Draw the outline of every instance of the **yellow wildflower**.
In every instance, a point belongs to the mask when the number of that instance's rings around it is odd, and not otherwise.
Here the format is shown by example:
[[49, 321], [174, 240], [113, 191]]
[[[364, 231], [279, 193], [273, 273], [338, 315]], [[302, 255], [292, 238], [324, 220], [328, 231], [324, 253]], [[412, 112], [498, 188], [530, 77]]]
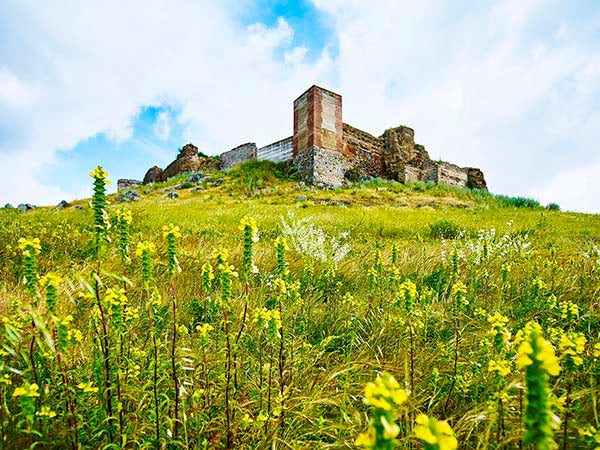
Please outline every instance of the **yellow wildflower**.
[[31, 384], [27, 383], [22, 386], [16, 388], [13, 393], [12, 397], [39, 397], [39, 386], [35, 383]]
[[146, 251], [147, 251], [151, 254], [155, 253], [156, 248], [154, 244], [150, 242], [145, 241], [143, 242], [138, 243], [136, 250], [136, 256], [140, 257]]
[[454, 450], [458, 447], [458, 443], [453, 431], [449, 424], [445, 421], [440, 421], [434, 418], [430, 418], [424, 414], [420, 414], [416, 419], [416, 425], [414, 429], [414, 433], [416, 438], [430, 445], [436, 445], [439, 450]]
[[29, 239], [21, 238], [18, 241], [18, 245], [19, 249], [23, 250], [23, 256], [29, 256], [29, 249], [32, 248], [36, 254], [39, 254], [41, 250], [41, 244], [39, 238], [33, 238]]
[[174, 238], [179, 238], [182, 236], [180, 231], [180, 227], [172, 224], [167, 225], [163, 226], [162, 231], [163, 229], [163, 238], [165, 238], [170, 235], [176, 237]]

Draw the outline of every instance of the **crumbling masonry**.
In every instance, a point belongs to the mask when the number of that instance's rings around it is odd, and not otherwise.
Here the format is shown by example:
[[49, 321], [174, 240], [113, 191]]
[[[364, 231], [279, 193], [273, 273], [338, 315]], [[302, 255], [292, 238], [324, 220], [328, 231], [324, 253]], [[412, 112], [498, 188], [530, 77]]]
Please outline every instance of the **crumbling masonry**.
[[342, 122], [342, 96], [318, 86], [312, 86], [294, 101], [294, 132], [293, 136], [261, 148], [252, 143], [244, 144], [221, 155], [221, 167], [227, 169], [247, 159], [264, 159], [278, 162], [289, 161], [296, 165], [302, 178], [318, 187], [334, 187], [343, 184], [344, 180], [353, 180], [375, 177], [391, 179], [403, 182], [414, 181], [436, 182], [481, 189], [487, 188], [484, 176], [480, 169], [468, 167], [464, 168], [445, 162], [431, 160], [424, 146], [414, 143], [414, 129], [404, 126], [388, 129], [378, 138]]
[[481, 169], [468, 167], [464, 168], [450, 163], [431, 160], [424, 146], [414, 143], [414, 130], [405, 126], [387, 129], [379, 138], [344, 123], [342, 119], [342, 96], [333, 92], [313, 85], [293, 102], [294, 128], [292, 136], [261, 148], [252, 143], [243, 144], [220, 155], [220, 163], [215, 159], [199, 156], [197, 148], [191, 144], [185, 145], [177, 158], [164, 171], [156, 166], [148, 170], [143, 183], [163, 181], [181, 172], [207, 169], [218, 166], [222, 169], [228, 169], [243, 161], [254, 159], [295, 164], [302, 179], [318, 187], [334, 187], [342, 185], [345, 180], [356, 181], [377, 177], [396, 180], [401, 182], [418, 181], [442, 183], [471, 188], [488, 189]]

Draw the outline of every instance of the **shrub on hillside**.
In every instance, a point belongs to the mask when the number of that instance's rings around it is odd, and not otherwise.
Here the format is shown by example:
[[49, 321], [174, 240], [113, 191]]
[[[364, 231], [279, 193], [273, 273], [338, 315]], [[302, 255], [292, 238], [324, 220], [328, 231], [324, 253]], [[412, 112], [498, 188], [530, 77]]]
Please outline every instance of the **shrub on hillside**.
[[430, 237], [437, 239], [453, 239], [458, 238], [463, 230], [460, 226], [450, 221], [443, 219], [439, 219], [429, 225], [429, 233]]
[[557, 203], [553, 203], [553, 202], [546, 205], [546, 209], [550, 211], [560, 211], [560, 207]]
[[515, 208], [521, 208], [536, 209], [541, 207], [540, 203], [537, 200], [523, 197], [514, 197], [503, 195], [494, 195], [499, 207], [508, 208], [512, 207]]
[[278, 179], [284, 179], [290, 176], [290, 169], [283, 164], [264, 160], [250, 160], [241, 163], [232, 168], [229, 173], [233, 182], [233, 185], [247, 192], [252, 193], [264, 187]]

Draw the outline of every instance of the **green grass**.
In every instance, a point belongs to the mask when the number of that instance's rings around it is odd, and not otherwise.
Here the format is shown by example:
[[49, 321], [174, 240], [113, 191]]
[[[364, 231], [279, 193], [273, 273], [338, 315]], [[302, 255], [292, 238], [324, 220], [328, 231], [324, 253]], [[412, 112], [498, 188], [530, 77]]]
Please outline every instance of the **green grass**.
[[[557, 404], [552, 411], [563, 420], [567, 414], [567, 448], [584, 448], [592, 444], [578, 430], [595, 423], [600, 365], [592, 350], [600, 338], [597, 300], [600, 293], [600, 216], [546, 210], [534, 201], [447, 186], [379, 180], [321, 192], [300, 184], [284, 166], [254, 161], [210, 176], [226, 180], [219, 186], [203, 183], [203, 191], [179, 190], [179, 199], [168, 199], [162, 189], [185, 182], [186, 176], [141, 189], [141, 201], [126, 204], [134, 215], [129, 236], [129, 262], [121, 265], [115, 196], [110, 196], [111, 237], [98, 261], [94, 241], [93, 212], [84, 200], [85, 210], [40, 208], [27, 213], [0, 210], [0, 316], [7, 319], [0, 326], [0, 448], [55, 447], [73, 444], [76, 429], [81, 447], [137, 447], [226, 448], [228, 434], [233, 448], [353, 448], [356, 437], [367, 429], [371, 410], [362, 403], [364, 385], [386, 370], [405, 388], [415, 387], [396, 419], [400, 427], [395, 448], [419, 448], [411, 430], [418, 412], [449, 421], [462, 448], [515, 448], [524, 435], [521, 417], [524, 373], [513, 366], [517, 347], [512, 338], [530, 321], [536, 320], [555, 348], [564, 370], [550, 381], [552, 402], [570, 392], [568, 412]], [[244, 240], [239, 221], [246, 215], [256, 218], [260, 240], [252, 245], [258, 273], [233, 279], [231, 300], [224, 299], [222, 288], [204, 286], [202, 266], [209, 261], [218, 273], [212, 250], [224, 246], [235, 271], [242, 271]], [[40, 277], [51, 271], [62, 277], [55, 317], [47, 311], [44, 290], [32, 299], [23, 287], [23, 258], [17, 239], [39, 237], [42, 245], [37, 262]], [[302, 238], [310, 241], [321, 233], [328, 257], [297, 252], [288, 237], [287, 274], [277, 273], [276, 239], [282, 234], [282, 218], [289, 222], [306, 219], [314, 228]], [[487, 318], [495, 313], [506, 315], [511, 336], [504, 359], [512, 369], [499, 381], [488, 370], [489, 361], [498, 357]], [[152, 308], [152, 328], [148, 320], [149, 297], [142, 284], [141, 261], [134, 251], [141, 240], [155, 243], [153, 283], [161, 297]], [[587, 338], [582, 365], [570, 370], [559, 346], [562, 332], [581, 332]], [[181, 382], [178, 441], [173, 440], [174, 394], [172, 378], [172, 292], [177, 304], [176, 370]], [[42, 394], [33, 400], [34, 411], [41, 412], [43, 405], [56, 413], [57, 417], [35, 416], [30, 421], [21, 397], [12, 397], [16, 388], [34, 381], [34, 365]], [[162, 227], [173, 223], [182, 229], [176, 250], [181, 271], [169, 277]], [[74, 318], [68, 329], [81, 331], [82, 341], [72, 343], [57, 356], [53, 324], [69, 314]], [[104, 301], [108, 288], [125, 288], [129, 306], [139, 313], [119, 326], [118, 311]], [[276, 310], [281, 302], [282, 339], [253, 320], [261, 308]], [[160, 444], [156, 442], [151, 329], [156, 332], [158, 349], [157, 382]], [[108, 309], [109, 384], [106, 380], [102, 324], [95, 291]], [[351, 251], [339, 261], [332, 261], [331, 240], [346, 232]], [[400, 291], [407, 279], [415, 283], [418, 293], [408, 310]], [[466, 285], [468, 304], [457, 308], [452, 289], [458, 281]], [[579, 305], [578, 316], [563, 315], [565, 301]], [[205, 342], [196, 327], [206, 322], [214, 328]], [[90, 382], [99, 392], [86, 392], [77, 385]], [[113, 419], [107, 417], [106, 399], [113, 399]], [[498, 417], [498, 391], [504, 398], [501, 422]], [[283, 277], [288, 290], [283, 294], [275, 278]], [[72, 400], [76, 426], [69, 412], [67, 392]], [[229, 430], [225, 411], [228, 373]], [[553, 438], [562, 445], [563, 429], [557, 429]], [[123, 425], [119, 428], [118, 399], [122, 405]], [[228, 369], [227, 339], [234, 364]]]

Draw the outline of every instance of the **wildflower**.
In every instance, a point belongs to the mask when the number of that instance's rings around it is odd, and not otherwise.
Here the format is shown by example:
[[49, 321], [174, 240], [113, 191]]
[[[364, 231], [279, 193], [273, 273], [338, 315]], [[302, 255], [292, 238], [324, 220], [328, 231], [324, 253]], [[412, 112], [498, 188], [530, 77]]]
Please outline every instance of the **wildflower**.
[[180, 272], [181, 270], [178, 263], [177, 256], [177, 238], [181, 237], [180, 228], [171, 224], [167, 226], [163, 226], [163, 236], [166, 240], [167, 246], [167, 264], [169, 275], [173, 276], [176, 271]]
[[425, 450], [454, 450], [458, 447], [458, 443], [453, 431], [449, 424], [445, 421], [441, 421], [434, 418], [430, 418], [424, 414], [419, 414], [416, 419], [416, 424], [414, 428], [414, 436], [422, 442]]
[[[9, 375], [7, 374], [2, 374], [4, 375], [0, 376], [0, 385], [4, 384], [5, 385], [7, 386], [12, 385], [12, 381]], [[1, 356], [6, 356], [4, 355], [0, 355]]]
[[150, 242], [145, 241], [138, 243], [136, 250], [136, 256], [141, 257], [142, 273], [142, 281], [144, 286], [147, 291], [150, 287], [150, 283], [152, 280], [152, 260], [151, 256], [155, 251], [155, 245]]
[[107, 211], [108, 201], [106, 197], [106, 186], [110, 184], [108, 178], [108, 174], [101, 166], [97, 166], [89, 175], [94, 179], [94, 185], [91, 205], [94, 212], [94, 223], [96, 231], [97, 245], [97, 252], [99, 252], [100, 237], [105, 236], [109, 226], [108, 215]]
[[284, 280], [280, 278], [276, 278], [273, 283], [273, 285], [279, 294], [280, 295], [286, 295], [287, 293], [286, 283]]
[[106, 180], [107, 179], [109, 175], [101, 166], [97, 166], [96, 168], [89, 173], [89, 176], [96, 179], [105, 179], [106, 185], [107, 184], [110, 184], [110, 180]]
[[491, 326], [490, 334], [494, 339], [494, 343], [497, 351], [501, 353], [504, 349], [506, 342], [510, 337], [510, 333], [505, 326], [508, 322], [508, 318], [496, 312], [494, 315], [488, 317], [488, 322]]
[[595, 344], [594, 343], [592, 354], [594, 358], [600, 357], [600, 342]]
[[34, 238], [30, 239], [20, 238], [18, 241], [18, 246], [23, 252], [23, 256], [28, 256], [32, 253], [39, 254], [41, 250], [40, 238]]
[[52, 418], [56, 417], [57, 413], [53, 411], [47, 406], [43, 405], [45, 406], [42, 406], [40, 411], [36, 412], [36, 416]]
[[276, 274], [280, 277], [285, 277], [288, 273], [287, 267], [287, 263], [285, 259], [285, 253], [288, 248], [286, 238], [280, 236], [275, 239], [275, 244], [277, 256], [277, 263]]
[[12, 396], [13, 398], [18, 397], [27, 397], [31, 398], [35, 397], [39, 397], [40, 395], [38, 391], [40, 387], [35, 383], [30, 384], [26, 382], [25, 384], [15, 389]]
[[553, 438], [551, 414], [549, 399], [548, 375], [554, 376], [558, 375], [561, 369], [551, 344], [543, 338], [540, 326], [534, 322], [529, 322], [522, 333], [523, 340], [519, 345], [516, 363], [518, 369], [525, 369], [525, 381], [527, 388], [527, 404], [524, 418], [526, 431], [524, 440], [526, 444], [535, 443], [540, 448], [551, 448], [554, 442]]
[[40, 286], [46, 289], [46, 303], [49, 311], [52, 312], [53, 311], [57, 301], [57, 289], [62, 280], [57, 274], [49, 273], [40, 279]]
[[209, 339], [209, 332], [211, 332], [214, 328], [213, 326], [207, 323], [204, 323], [204, 324], [196, 326], [196, 330], [199, 332], [200, 340], [202, 347], [204, 347], [208, 345]]
[[243, 239], [244, 241], [242, 269], [243, 276], [247, 277], [249, 273], [254, 272], [255, 266], [253, 262], [253, 244], [258, 241], [258, 231], [255, 219], [246, 216], [241, 220], [239, 228], [243, 231], [244, 235]]
[[129, 228], [132, 221], [132, 215], [131, 211], [124, 208], [120, 208], [116, 214], [119, 233], [119, 249], [121, 258], [121, 262], [123, 266], [129, 261], [128, 250], [129, 252]]
[[568, 301], [563, 301], [559, 303], [560, 317], [563, 319], [567, 319], [571, 320], [577, 318], [579, 315], [579, 309], [578, 305], [572, 302]]
[[354, 444], [370, 449], [391, 448], [393, 441], [400, 431], [399, 427], [395, 422], [397, 414], [396, 407], [400, 406], [406, 402], [408, 398], [407, 392], [401, 388], [395, 378], [391, 374], [384, 373], [376, 378], [375, 382], [369, 382], [365, 387], [365, 391], [363, 402], [367, 405], [373, 406], [375, 409], [371, 418], [369, 430], [365, 433], [360, 433]]
[[510, 372], [510, 365], [508, 361], [502, 360], [499, 361], [491, 360], [488, 365], [488, 372], [492, 372], [497, 373], [502, 377], [506, 377]]
[[572, 369], [576, 366], [581, 366], [583, 363], [582, 355], [585, 349], [585, 345], [587, 341], [585, 337], [582, 333], [572, 332], [570, 333], [563, 333], [560, 339], [559, 345], [559, 349], [561, 353], [561, 356], [565, 361], [567, 367]]
[[40, 253], [41, 247], [39, 238], [28, 239], [20, 238], [18, 242], [19, 247], [23, 252], [23, 266], [25, 286], [30, 296], [34, 297], [36, 295], [37, 287], [37, 266], [36, 255]]
[[267, 330], [269, 334], [278, 338], [281, 338], [281, 333], [282, 323], [280, 314], [278, 310], [271, 310], [263, 307], [255, 312], [254, 322], [257, 323], [258, 327]]
[[451, 291], [451, 296], [455, 298], [458, 303], [462, 303], [465, 307], [469, 305], [469, 301], [467, 297], [467, 286], [463, 282], [459, 281], [452, 286]]
[[41, 396], [38, 391], [40, 389], [36, 383], [29, 384], [27, 382], [21, 386], [16, 388], [13, 393], [12, 398], [18, 398], [23, 414], [28, 420], [29, 424], [33, 424], [35, 416], [35, 403], [34, 398]]
[[215, 277], [213, 267], [209, 262], [205, 262], [202, 266], [201, 273], [202, 285], [205, 291], [209, 290]]
[[253, 242], [258, 242], [259, 238], [258, 237], [258, 229], [256, 220], [253, 217], [246, 216], [241, 219], [239, 227], [239, 231], [244, 231], [247, 229], [249, 229], [251, 233], [250, 233]]
[[407, 280], [399, 286], [399, 290], [398, 294], [401, 300], [404, 300], [405, 306], [408, 313], [412, 311], [413, 302], [417, 296], [417, 287], [411, 280]]
[[81, 390], [85, 393], [94, 393], [98, 392], [98, 388], [93, 386], [94, 385], [90, 382], [86, 383], [82, 382], [77, 385], [77, 388]]

